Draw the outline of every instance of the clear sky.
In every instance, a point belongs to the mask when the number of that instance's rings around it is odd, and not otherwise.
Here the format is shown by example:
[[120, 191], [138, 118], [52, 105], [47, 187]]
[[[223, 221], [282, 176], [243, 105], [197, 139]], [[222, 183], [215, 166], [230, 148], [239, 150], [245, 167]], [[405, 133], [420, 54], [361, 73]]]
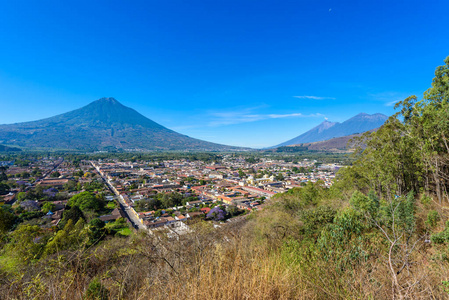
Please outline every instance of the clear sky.
[[1, 1], [0, 8], [0, 125], [40, 119], [76, 109], [102, 97], [112, 97], [164, 126], [190, 136], [214, 142], [240, 146], [263, 147], [278, 144], [301, 134], [327, 118], [331, 121], [343, 121], [361, 112], [393, 114], [392, 103], [413, 94], [420, 96], [430, 85], [435, 70], [449, 54], [449, 40], [448, 21], [449, 1], [389, 1], [253, 0], [211, 0], [81, 1]]

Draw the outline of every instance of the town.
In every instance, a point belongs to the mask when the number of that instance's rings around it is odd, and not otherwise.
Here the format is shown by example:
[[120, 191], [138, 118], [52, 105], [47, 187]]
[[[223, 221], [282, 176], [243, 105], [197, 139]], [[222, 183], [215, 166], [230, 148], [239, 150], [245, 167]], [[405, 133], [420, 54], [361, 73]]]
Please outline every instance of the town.
[[[336, 171], [342, 166], [335, 163], [321, 164], [315, 160], [287, 161], [266, 156], [261, 158], [245, 157], [234, 154], [222, 154], [219, 162], [203, 160], [192, 160], [185, 158], [150, 161], [132, 159], [122, 160], [112, 157], [100, 159], [66, 159], [62, 157], [40, 157], [33, 160], [14, 160], [1, 162], [2, 183], [0, 187], [3, 195], [0, 199], [4, 205], [10, 205], [15, 214], [27, 222], [47, 228], [64, 225], [76, 206], [81, 209], [83, 217], [89, 222], [95, 219], [101, 220], [110, 233], [127, 235], [131, 232], [129, 228], [164, 231], [172, 237], [190, 231], [189, 224], [202, 220], [212, 221], [218, 226], [233, 219], [264, 208], [265, 204], [276, 194], [311, 184], [318, 184], [329, 188], [333, 183]], [[71, 222], [76, 223], [79, 218], [75, 218]]]

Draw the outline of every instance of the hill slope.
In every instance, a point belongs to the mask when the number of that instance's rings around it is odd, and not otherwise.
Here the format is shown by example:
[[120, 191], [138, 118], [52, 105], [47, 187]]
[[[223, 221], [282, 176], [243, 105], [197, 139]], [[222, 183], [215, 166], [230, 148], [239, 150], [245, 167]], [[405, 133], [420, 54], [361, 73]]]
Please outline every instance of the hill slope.
[[0, 145], [0, 152], [18, 152], [23, 151], [20, 148], [10, 147], [4, 145]]
[[192, 138], [173, 131], [147, 118], [136, 111], [123, 105], [113, 98], [102, 98], [76, 110], [49, 118], [36, 121], [6, 125], [0, 125], [0, 143], [28, 148], [59, 149], [96, 150], [134, 149], [139, 150], [227, 150], [233, 147], [208, 142]]
[[306, 132], [305, 133], [285, 142], [274, 147], [276, 147], [323, 141], [364, 132], [380, 127], [388, 118], [387, 116], [379, 113], [371, 115], [365, 113], [361, 113], [347, 120], [342, 123], [325, 121], [319, 125]]

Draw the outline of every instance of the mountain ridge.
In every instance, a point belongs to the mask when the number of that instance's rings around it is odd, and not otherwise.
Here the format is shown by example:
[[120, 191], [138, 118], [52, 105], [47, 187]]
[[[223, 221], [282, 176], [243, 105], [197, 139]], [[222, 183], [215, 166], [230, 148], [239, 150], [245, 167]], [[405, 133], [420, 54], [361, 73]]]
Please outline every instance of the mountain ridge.
[[34, 121], [20, 123], [0, 125], [0, 143], [28, 148], [90, 150], [116, 150], [120, 149], [149, 150], [222, 150], [237, 149], [238, 147], [217, 144], [192, 138], [169, 129], [144, 116], [133, 109], [125, 106], [114, 98], [110, 97], [96, 100], [81, 108], [51, 117]]
[[272, 147], [272, 148], [308, 143], [318, 142], [365, 132], [380, 127], [389, 117], [380, 113], [370, 114], [372, 115], [362, 112], [347, 120], [341, 123], [337, 122], [330, 122], [326, 120], [308, 131], [296, 137], [285, 142]]

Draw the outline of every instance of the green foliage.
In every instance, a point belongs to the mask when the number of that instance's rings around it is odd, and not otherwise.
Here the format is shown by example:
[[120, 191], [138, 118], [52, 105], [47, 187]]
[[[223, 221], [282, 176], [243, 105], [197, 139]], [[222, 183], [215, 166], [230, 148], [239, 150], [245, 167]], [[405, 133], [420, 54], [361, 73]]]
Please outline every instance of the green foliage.
[[106, 232], [105, 229], [105, 222], [97, 218], [94, 219], [89, 222], [88, 230], [89, 229], [88, 233], [89, 241], [90, 244], [95, 244], [105, 237]]
[[50, 177], [55, 178], [57, 178], [62, 175], [57, 171], [53, 172], [50, 174]]
[[247, 163], [254, 164], [259, 162], [260, 160], [259, 158], [251, 156], [252, 157], [249, 157], [245, 158], [245, 160]]
[[329, 224], [323, 228], [317, 242], [317, 249], [319, 257], [326, 261], [333, 262], [331, 267], [338, 271], [343, 271], [350, 266], [367, 259], [369, 253], [366, 246], [367, 242], [367, 237], [363, 233], [367, 228], [364, 224], [362, 216], [356, 211], [350, 208], [339, 213], [335, 218], [333, 224]]
[[[301, 201], [293, 205], [298, 205], [304, 207], [311, 205], [315, 205], [319, 203], [323, 199], [327, 198], [329, 190], [325, 188], [322, 181], [317, 181], [316, 183], [308, 182], [304, 187], [300, 188], [293, 188], [286, 192], [287, 195], [290, 195]], [[292, 204], [294, 203], [289, 203]]]
[[87, 191], [91, 191], [91, 192], [95, 191], [99, 191], [103, 190], [104, 186], [104, 184], [100, 181], [95, 180], [84, 184], [83, 188]]
[[50, 202], [45, 202], [42, 207], [41, 210], [44, 213], [48, 213], [50, 211], [54, 211], [56, 206], [55, 205], [54, 203]]
[[116, 235], [123, 236], [130, 236], [132, 233], [131, 229], [128, 227], [124, 228], [123, 228], [117, 231]]
[[105, 227], [107, 234], [113, 235], [123, 231], [123, 229], [129, 228], [128, 227], [128, 225], [125, 219], [123, 218], [119, 218], [114, 222], [110, 222], [106, 224], [105, 223]]
[[449, 294], [449, 281], [442, 281], [443, 290], [448, 294]]
[[35, 260], [39, 258], [43, 251], [45, 243], [45, 235], [39, 226], [35, 225], [19, 225], [17, 229], [12, 232], [10, 236], [11, 240], [9, 244], [6, 247], [6, 253], [10, 256], [21, 261], [24, 264], [28, 263], [31, 260]]
[[278, 173], [275, 177], [276, 180], [279, 181], [283, 181], [284, 179], [284, 177], [282, 173]]
[[169, 193], [157, 194], [157, 196], [156, 196], [160, 202], [160, 207], [158, 208], [168, 208], [185, 204], [184, 198], [183, 198], [182, 194], [175, 192], [171, 192], [173, 193]]
[[106, 208], [111, 209], [115, 209], [117, 206], [116, 202], [113, 201], [109, 201], [106, 206]]
[[68, 205], [72, 206], [76, 206], [80, 208], [82, 211], [87, 210], [93, 210], [98, 212], [99, 211], [103, 210], [105, 206], [105, 202], [103, 197], [99, 195], [96, 195], [91, 192], [87, 191], [78, 194], [69, 199]]
[[422, 100], [418, 101], [416, 96], [412, 96], [396, 104], [395, 108], [400, 111], [394, 115], [377, 131], [365, 134], [358, 140], [359, 147], [354, 165], [344, 174], [350, 178], [347, 182], [353, 182], [355, 187], [361, 189], [374, 189], [378, 195], [383, 195], [387, 198], [391, 198], [395, 195], [402, 195], [412, 190], [418, 191], [422, 190], [426, 192], [432, 190], [441, 203], [443, 194], [444, 170], [448, 168], [446, 156], [449, 152], [449, 91], [448, 87], [449, 57], [445, 61], [445, 65], [441, 66], [436, 69], [432, 87], [425, 92]]
[[427, 205], [431, 203], [432, 200], [431, 197], [425, 194], [422, 194], [420, 200], [420, 201], [423, 205]]
[[350, 203], [355, 209], [360, 211], [364, 213], [366, 212], [372, 215], [373, 216], [376, 214], [380, 204], [378, 199], [374, 193], [371, 190], [368, 196], [366, 196], [362, 193], [358, 191], [355, 191], [352, 196], [350, 200]]
[[0, 172], [0, 182], [5, 181], [9, 180], [8, 179], [8, 176], [3, 172]]
[[449, 221], [447, 221], [445, 225], [445, 227], [443, 231], [431, 235], [431, 239], [432, 243], [439, 244], [447, 243], [449, 240]]
[[96, 276], [89, 284], [88, 288], [85, 294], [86, 299], [93, 300], [108, 300], [109, 298], [109, 292], [101, 283], [100, 281]]
[[16, 221], [16, 218], [14, 214], [7, 209], [3, 207], [0, 207], [0, 233], [5, 233], [11, 229], [14, 225]]
[[75, 171], [73, 174], [73, 176], [75, 176], [82, 177], [84, 174], [85, 173], [81, 170], [77, 170], [79, 171]]
[[23, 212], [19, 214], [19, 219], [23, 221], [28, 220], [30, 220], [44, 216], [44, 213], [41, 211], [23, 211]]
[[302, 221], [303, 225], [301, 229], [303, 233], [310, 236], [313, 235], [321, 230], [323, 226], [333, 223], [334, 218], [336, 214], [335, 210], [329, 206], [323, 205], [318, 207], [305, 210], [300, 213], [300, 220]]
[[59, 230], [47, 243], [44, 250], [44, 254], [51, 254], [55, 253], [71, 248], [75, 249], [81, 246], [86, 237], [84, 230], [85, 222], [81, 217], [73, 226], [73, 220], [69, 219], [63, 229]]
[[76, 223], [81, 219], [85, 219], [83, 212], [81, 211], [79, 207], [75, 206], [74, 206], [70, 208], [66, 208], [66, 209], [63, 214], [63, 217], [59, 224], [60, 229], [61, 228], [64, 228], [68, 221], [70, 220], [73, 222], [71, 223]]
[[7, 184], [3, 182], [0, 182], [0, 195], [4, 195], [9, 193], [8, 192], [10, 191], [10, 186]]
[[414, 193], [410, 192], [404, 200], [402, 196], [395, 199], [398, 201], [393, 201], [390, 207], [390, 212], [393, 205], [397, 205], [397, 223], [396, 221], [397, 226], [405, 232], [406, 236], [411, 236], [416, 229], [415, 214], [416, 205], [415, 200]]
[[437, 227], [436, 226], [440, 219], [440, 217], [437, 211], [433, 210], [432, 210], [428, 212], [426, 221], [424, 222], [431, 228]]
[[[303, 152], [307, 152], [309, 151], [308, 146], [304, 146], [300, 145], [302, 146], [283, 146], [276, 148], [276, 152], [284, 152], [288, 153]], [[310, 152], [315, 152], [312, 150], [310, 150]]]
[[70, 180], [65, 184], [64, 185], [64, 190], [69, 191], [67, 192], [71, 192], [74, 191], [79, 190], [76, 182], [72, 180]]
[[25, 200], [27, 196], [28, 195], [24, 192], [19, 192], [16, 196], [17, 201], [20, 201], [18, 202]]

